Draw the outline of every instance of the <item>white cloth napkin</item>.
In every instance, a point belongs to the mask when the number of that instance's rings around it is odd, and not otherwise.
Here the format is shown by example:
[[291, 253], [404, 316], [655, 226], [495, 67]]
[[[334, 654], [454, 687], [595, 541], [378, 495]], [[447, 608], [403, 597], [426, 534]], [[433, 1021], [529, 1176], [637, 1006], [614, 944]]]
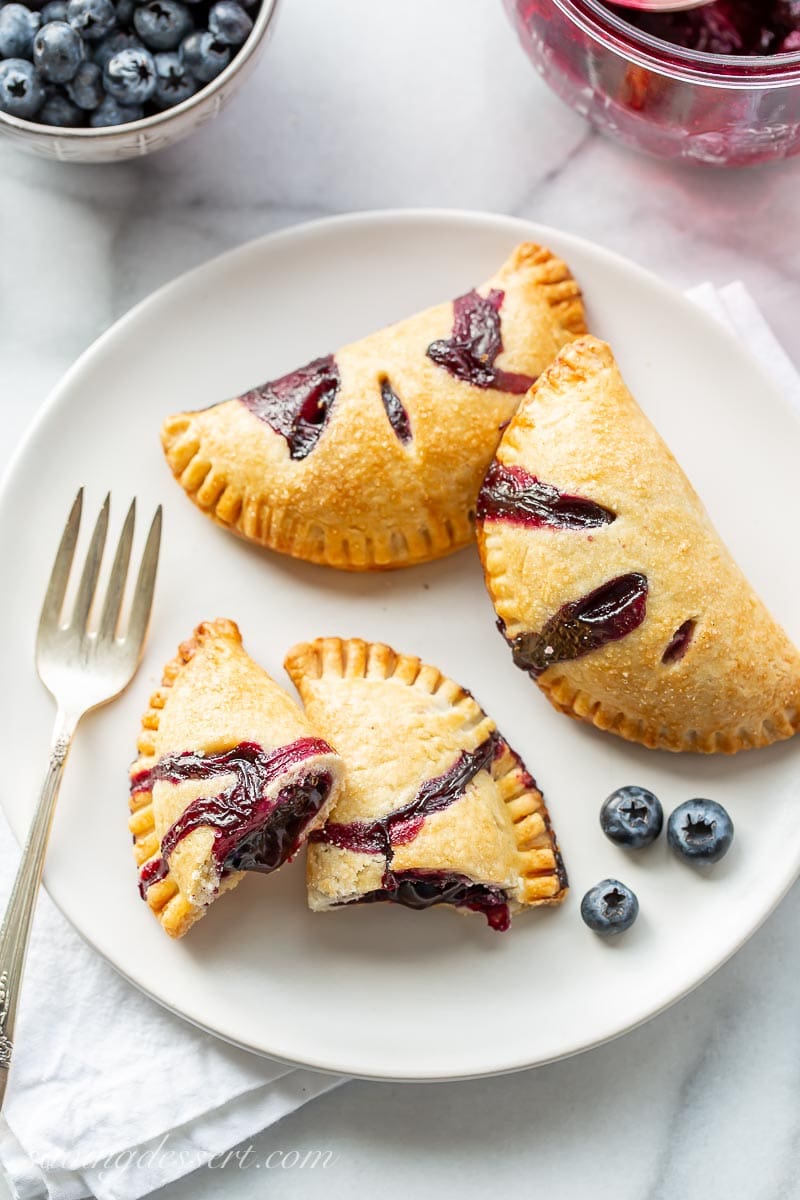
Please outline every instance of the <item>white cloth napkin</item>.
[[[4, 1120], [0, 1117], [0, 1163], [18, 1200], [74, 1200], [91, 1194], [102, 1200], [134, 1200], [221, 1155], [311, 1099], [337, 1086], [342, 1079], [282, 1065], [239, 1051], [183, 1023], [131, 987], [78, 937], [44, 893], [40, 898], [17, 1031], [15, 1055]], [[800, 411], [800, 378], [744, 287], [736, 282], [720, 290], [707, 283], [689, 293], [692, 299], [735, 331]], [[0, 820], [0, 901], [4, 904], [19, 852], [4, 820]]]

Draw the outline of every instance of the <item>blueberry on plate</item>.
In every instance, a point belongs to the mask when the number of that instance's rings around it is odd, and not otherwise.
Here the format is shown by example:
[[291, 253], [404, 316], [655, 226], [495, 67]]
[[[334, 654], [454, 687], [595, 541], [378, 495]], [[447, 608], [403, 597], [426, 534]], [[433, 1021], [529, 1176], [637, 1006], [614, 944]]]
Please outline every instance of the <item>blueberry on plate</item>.
[[84, 44], [82, 38], [67, 22], [51, 21], [42, 26], [35, 35], [33, 43], [33, 61], [43, 79], [52, 83], [64, 83], [73, 78], [85, 56]]
[[104, 71], [103, 80], [105, 89], [109, 96], [123, 105], [142, 105], [151, 98], [155, 90], [155, 64], [149, 50], [132, 48], [121, 50], [110, 59]]
[[73, 128], [84, 125], [86, 114], [66, 96], [57, 91], [45, 100], [37, 116], [37, 121], [42, 124], [58, 127]]
[[165, 51], [176, 49], [184, 37], [193, 30], [193, 21], [188, 8], [177, 0], [149, 0], [151, 1], [136, 8], [133, 17], [133, 25], [136, 32], [146, 46], [152, 50]]
[[166, 52], [154, 55], [156, 74], [156, 84], [153, 101], [161, 109], [169, 108], [189, 98], [197, 90], [198, 84], [187, 68], [181, 55], [175, 52]]
[[100, 41], [114, 29], [117, 23], [117, 13], [111, 0], [68, 0], [67, 9], [67, 22], [87, 41]]
[[0, 11], [0, 57], [7, 59], [14, 58], [31, 59], [35, 34], [42, 22], [41, 14], [29, 10], [25, 5], [18, 3], [8, 3]]
[[632, 926], [638, 916], [639, 906], [637, 897], [629, 887], [617, 880], [606, 879], [589, 890], [584, 896], [581, 903], [581, 916], [586, 925], [595, 932], [603, 936], [615, 936], [624, 932]]
[[90, 114], [89, 125], [93, 128], [100, 128], [126, 124], [140, 119], [143, 115], [143, 109], [141, 105], [120, 105], [113, 97], [106, 96], [99, 106]]
[[95, 62], [85, 61], [79, 67], [73, 79], [66, 84], [66, 91], [70, 100], [81, 109], [85, 111], [93, 111], [99, 106], [105, 94], [102, 82], [102, 70]]
[[241, 5], [233, 0], [220, 0], [211, 7], [209, 12], [208, 23], [209, 30], [217, 41], [227, 45], [239, 46], [246, 40], [253, 28], [253, 21]]
[[698, 867], [710, 866], [720, 861], [727, 853], [735, 836], [733, 822], [724, 807], [715, 801], [699, 798], [680, 804], [669, 817], [667, 828], [668, 843], [678, 856]]
[[632, 785], [617, 789], [605, 801], [600, 812], [600, 822], [602, 830], [609, 839], [618, 844], [633, 849], [639, 849], [649, 845], [659, 836], [663, 826], [663, 808], [657, 797], [647, 789]]
[[32, 64], [28, 60], [11, 58], [0, 63], [0, 111], [24, 119], [30, 120], [36, 115], [45, 98], [44, 89]]
[[181, 51], [186, 65], [195, 79], [202, 83], [207, 83], [216, 77], [228, 64], [231, 58], [231, 51], [229, 47], [215, 41], [213, 34], [208, 31], [197, 31], [188, 35], [181, 44]]

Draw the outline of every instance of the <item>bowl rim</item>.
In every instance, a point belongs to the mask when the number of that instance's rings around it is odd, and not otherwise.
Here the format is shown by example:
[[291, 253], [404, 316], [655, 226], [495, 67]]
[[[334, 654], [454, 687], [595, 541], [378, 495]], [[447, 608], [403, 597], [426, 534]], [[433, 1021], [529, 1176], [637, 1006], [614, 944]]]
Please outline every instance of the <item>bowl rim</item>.
[[127, 123], [97, 128], [85, 127], [64, 127], [47, 125], [0, 112], [0, 133], [5, 125], [34, 139], [53, 139], [78, 142], [91, 140], [110, 141], [125, 135], [149, 132], [205, 103], [223, 88], [252, 57], [262, 42], [272, 22], [280, 0], [261, 0], [260, 8], [248, 37], [222, 72], [187, 99], [171, 107]]
[[800, 82], [800, 50], [769, 55], [723, 55], [689, 49], [646, 33], [611, 11], [602, 0], [551, 0], [564, 17], [610, 51], [637, 65], [690, 82], [702, 81], [708, 85], [742, 90], [792, 86]]

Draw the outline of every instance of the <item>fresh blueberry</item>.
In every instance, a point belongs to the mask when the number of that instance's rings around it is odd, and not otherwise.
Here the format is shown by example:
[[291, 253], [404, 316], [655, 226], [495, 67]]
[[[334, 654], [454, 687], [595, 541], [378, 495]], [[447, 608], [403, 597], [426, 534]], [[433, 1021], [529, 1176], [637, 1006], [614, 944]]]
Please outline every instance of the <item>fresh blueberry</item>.
[[47, 23], [51, 21], [67, 21], [67, 0], [51, 0], [41, 9], [41, 15], [42, 23]]
[[60, 127], [79, 127], [85, 123], [85, 113], [63, 94], [56, 92], [45, 100], [37, 116], [37, 121], [42, 124]]
[[180, 54], [173, 52], [164, 52], [154, 56], [156, 72], [156, 85], [153, 101], [161, 109], [172, 107], [193, 95], [198, 85], [186, 66]]
[[87, 41], [100, 41], [115, 28], [117, 21], [116, 11], [111, 0], [68, 0], [67, 9], [67, 21]]
[[667, 828], [668, 844], [678, 855], [694, 865], [700, 867], [713, 865], [722, 859], [730, 848], [734, 835], [733, 823], [727, 811], [717, 802], [706, 799], [694, 799], [679, 805], [669, 817]]
[[33, 50], [33, 60], [41, 75], [46, 81], [54, 83], [63, 83], [73, 78], [85, 56], [84, 44], [79, 34], [66, 22], [52, 21], [42, 26], [34, 37]]
[[119, 25], [127, 27], [131, 24], [134, 12], [137, 5], [137, 0], [117, 0], [115, 7], [116, 7], [117, 20]]
[[18, 3], [8, 3], [0, 11], [0, 57], [32, 59], [34, 36], [41, 24], [42, 19], [41, 14], [29, 10], [25, 5]]
[[602, 830], [609, 839], [618, 844], [633, 849], [639, 849], [649, 845], [658, 837], [663, 826], [663, 811], [661, 803], [652, 792], [637, 786], [628, 786], [617, 789], [605, 801], [600, 812], [600, 822]]
[[111, 58], [104, 71], [103, 81], [106, 92], [122, 105], [141, 105], [152, 97], [155, 89], [155, 66], [152, 55], [147, 49], [123, 49]]
[[614, 936], [622, 933], [629, 929], [636, 919], [639, 911], [638, 899], [632, 890], [618, 880], [606, 879], [588, 891], [584, 896], [581, 903], [581, 916], [586, 925], [595, 932], [604, 936]]
[[124, 49], [136, 49], [141, 48], [141, 42], [135, 35], [118, 29], [97, 44], [93, 52], [93, 61], [104, 71], [112, 57]]
[[217, 41], [226, 45], [239, 46], [246, 40], [253, 28], [253, 21], [241, 5], [233, 0], [220, 0], [211, 7], [209, 12], [208, 23], [209, 30]]
[[90, 61], [86, 61], [80, 65], [73, 79], [66, 84], [66, 91], [71, 101], [81, 109], [87, 111], [92, 111], [98, 107], [105, 95], [102, 83], [102, 70], [97, 64]]
[[165, 51], [176, 49], [182, 40], [193, 29], [193, 21], [188, 8], [177, 0], [150, 0], [150, 2], [136, 8], [133, 18], [133, 26], [143, 43], [152, 50]]
[[44, 90], [32, 64], [24, 59], [11, 58], [0, 63], [0, 111], [25, 119], [30, 119], [34, 117], [44, 101]]
[[108, 95], [91, 114], [89, 118], [90, 127], [97, 128], [120, 125], [139, 120], [143, 115], [143, 108], [139, 105], [122, 105]]
[[231, 49], [217, 42], [209, 31], [196, 31], [185, 38], [180, 48], [186, 65], [195, 79], [202, 83], [207, 83], [218, 75], [229, 64], [231, 57]]

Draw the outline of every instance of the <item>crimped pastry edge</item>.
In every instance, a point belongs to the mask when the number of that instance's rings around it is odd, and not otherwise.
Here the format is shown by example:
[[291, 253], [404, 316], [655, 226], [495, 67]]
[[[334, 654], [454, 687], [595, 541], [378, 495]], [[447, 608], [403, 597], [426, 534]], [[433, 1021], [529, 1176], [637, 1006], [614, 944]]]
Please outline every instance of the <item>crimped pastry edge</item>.
[[[191, 636], [180, 644], [176, 655], [164, 668], [161, 686], [151, 695], [149, 707], [143, 715], [137, 746], [139, 756], [130, 768], [131, 779], [155, 764], [155, 735], [159, 729], [160, 713], [166, 703], [169, 692], [180, 672], [195, 655], [205, 641], [223, 637], [241, 644], [241, 634], [235, 622], [220, 618], [198, 625]], [[193, 904], [179, 889], [169, 869], [166, 876], [146, 889], [146, 902], [167, 934], [174, 938], [181, 938], [205, 912], [207, 906]], [[149, 861], [160, 856], [160, 842], [156, 832], [152, 790], [132, 793], [129, 803], [130, 809], [129, 827], [133, 836], [133, 850], [138, 872]], [[234, 889], [243, 877], [243, 872], [233, 872], [220, 881], [218, 894]]]

